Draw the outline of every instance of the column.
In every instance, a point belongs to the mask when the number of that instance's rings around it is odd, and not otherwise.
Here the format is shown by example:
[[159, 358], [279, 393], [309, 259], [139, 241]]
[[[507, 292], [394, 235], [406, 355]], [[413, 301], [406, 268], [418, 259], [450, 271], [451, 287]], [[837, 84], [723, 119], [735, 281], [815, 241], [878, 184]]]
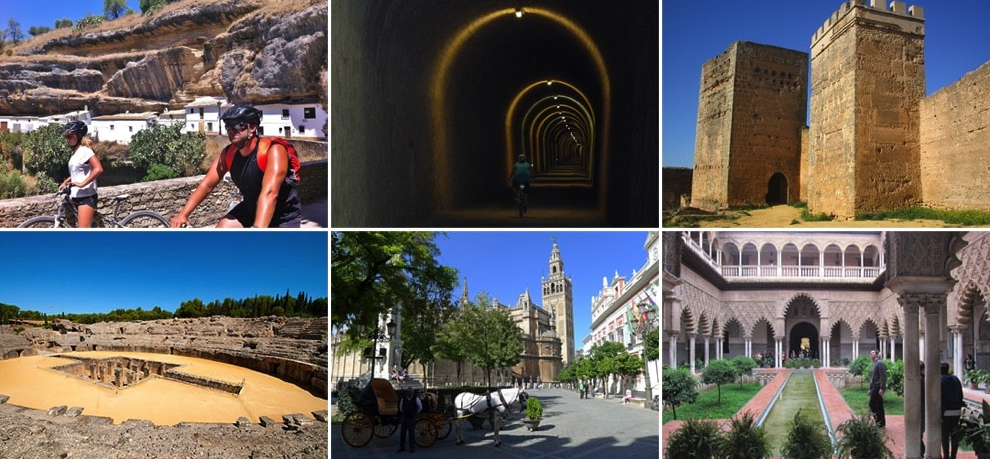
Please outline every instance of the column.
[[964, 373], [964, 369], [963, 362], [964, 358], [963, 345], [963, 335], [962, 330], [952, 330], [953, 361], [952, 372], [962, 380]]
[[780, 338], [775, 338], [775, 368], [782, 368], [782, 351], [783, 353], [782, 341]]
[[706, 334], [706, 336], [704, 336], [704, 365], [706, 368], [709, 364], [709, 347], [710, 345], [709, 338]]
[[696, 371], [695, 359], [696, 360], [695, 354], [696, 352], [695, 347], [695, 343], [696, 333], [688, 333], [689, 343], [689, 359], [691, 373], [694, 374]]
[[[898, 300], [901, 304], [904, 311], [905, 348], [904, 361], [904, 400], [919, 400], [921, 393], [919, 377], [919, 347], [913, 344], [918, 341], [919, 327], [919, 307], [920, 299], [918, 295], [899, 295]], [[920, 443], [917, 439], [921, 428], [921, 418], [920, 405], [916, 403], [905, 403], [904, 412], [905, 437], [902, 443], [905, 447], [905, 458], [910, 459], [922, 458]], [[929, 431], [929, 439], [927, 443], [931, 443], [931, 435]]]
[[677, 368], [677, 350], [677, 333], [670, 333], [669, 339], [668, 352], [668, 363], [671, 368]]
[[941, 411], [940, 361], [939, 354], [940, 349], [937, 338], [940, 322], [940, 310], [944, 310], [945, 300], [945, 294], [940, 295], [929, 295], [925, 307], [926, 330], [930, 330], [933, 337], [926, 349], [925, 359], [925, 389], [926, 439], [927, 459], [940, 459], [942, 435], [941, 426]]
[[890, 349], [890, 358], [891, 362], [896, 361], [896, 335], [891, 335], [889, 339]]

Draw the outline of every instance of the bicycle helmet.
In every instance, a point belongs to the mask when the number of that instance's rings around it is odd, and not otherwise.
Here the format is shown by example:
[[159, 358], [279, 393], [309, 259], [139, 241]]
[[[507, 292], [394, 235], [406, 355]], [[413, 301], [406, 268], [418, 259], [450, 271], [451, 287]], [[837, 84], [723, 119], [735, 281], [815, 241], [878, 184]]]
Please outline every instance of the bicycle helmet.
[[63, 128], [63, 132], [70, 132], [77, 135], [80, 138], [86, 135], [88, 131], [88, 126], [84, 122], [80, 121], [73, 121], [66, 124]]
[[522, 154], [521, 154], [517, 157], [517, 161], [520, 162], [525, 162], [526, 160], [526, 156]]
[[239, 120], [245, 121], [251, 124], [259, 125], [261, 120], [262, 112], [252, 106], [240, 104], [236, 104], [224, 112], [220, 118], [225, 122]]

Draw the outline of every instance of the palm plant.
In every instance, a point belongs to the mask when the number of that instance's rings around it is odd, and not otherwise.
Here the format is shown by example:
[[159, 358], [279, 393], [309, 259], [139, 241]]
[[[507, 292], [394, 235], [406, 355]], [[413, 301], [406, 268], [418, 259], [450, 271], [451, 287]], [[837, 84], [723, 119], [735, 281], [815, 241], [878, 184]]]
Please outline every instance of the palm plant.
[[831, 440], [821, 424], [812, 422], [808, 417], [802, 415], [799, 409], [790, 425], [787, 436], [780, 450], [782, 456], [789, 459], [832, 459], [833, 447]]
[[848, 420], [839, 425], [836, 430], [841, 434], [838, 441], [838, 459], [895, 459], [894, 455], [887, 445], [887, 435], [874, 421], [868, 413]]
[[666, 441], [665, 457], [691, 459], [710, 459], [718, 457], [725, 439], [718, 425], [713, 420], [701, 420], [689, 419], [676, 431]]
[[757, 427], [755, 417], [748, 411], [731, 420], [731, 427], [722, 444], [722, 458], [729, 459], [760, 459], [772, 457], [769, 441], [766, 437], [766, 432], [762, 426]]

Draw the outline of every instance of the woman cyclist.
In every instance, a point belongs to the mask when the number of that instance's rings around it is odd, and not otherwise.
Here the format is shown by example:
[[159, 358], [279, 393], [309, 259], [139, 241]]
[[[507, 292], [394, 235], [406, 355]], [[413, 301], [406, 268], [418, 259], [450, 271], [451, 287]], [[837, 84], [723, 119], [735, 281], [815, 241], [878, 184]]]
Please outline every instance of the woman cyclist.
[[88, 131], [87, 125], [81, 121], [73, 121], [66, 124], [63, 129], [64, 135], [73, 152], [68, 162], [68, 168], [70, 176], [63, 181], [60, 188], [70, 187], [70, 198], [77, 207], [78, 221], [78, 227], [83, 228], [91, 227], [97, 207], [98, 196], [96, 179], [103, 173], [103, 167], [93, 151], [89, 146], [89, 139], [85, 137]]

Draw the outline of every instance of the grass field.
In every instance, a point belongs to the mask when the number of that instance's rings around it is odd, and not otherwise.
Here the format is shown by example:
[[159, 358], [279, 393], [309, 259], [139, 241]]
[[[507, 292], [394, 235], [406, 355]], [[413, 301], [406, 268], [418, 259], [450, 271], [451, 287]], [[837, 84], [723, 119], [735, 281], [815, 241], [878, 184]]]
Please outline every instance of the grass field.
[[[721, 403], [718, 403], [718, 390], [714, 388], [700, 394], [694, 403], [677, 407], [677, 420], [684, 420], [689, 418], [698, 419], [730, 419], [762, 388], [757, 382], [739, 384], [735, 383], [723, 385], [721, 389], [722, 397]], [[663, 414], [662, 422], [666, 423], [674, 419], [672, 410], [665, 410]]]
[[[869, 413], [869, 392], [866, 384], [863, 385], [856, 384], [837, 389], [844, 398], [856, 415]], [[886, 391], [884, 397], [884, 407], [886, 415], [903, 415], [903, 398], [898, 396], [891, 391]]]

